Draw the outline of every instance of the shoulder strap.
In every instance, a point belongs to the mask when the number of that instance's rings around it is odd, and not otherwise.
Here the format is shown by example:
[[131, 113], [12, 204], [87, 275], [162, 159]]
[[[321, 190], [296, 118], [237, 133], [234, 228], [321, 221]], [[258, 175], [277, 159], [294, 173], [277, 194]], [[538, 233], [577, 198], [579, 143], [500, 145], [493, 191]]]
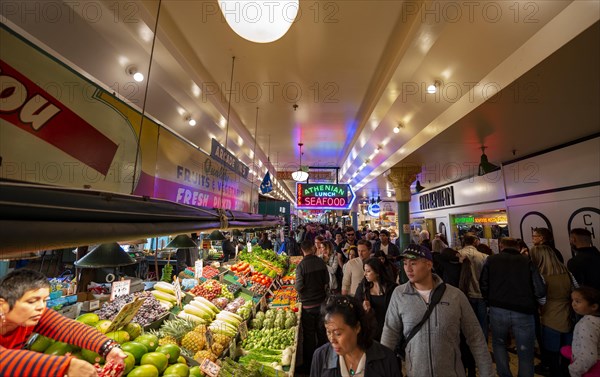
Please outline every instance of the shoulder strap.
[[405, 349], [410, 340], [417, 334], [426, 321], [427, 321], [436, 305], [438, 304], [442, 297], [445, 291], [446, 287], [445, 283], [442, 282], [441, 284], [437, 286], [432, 295], [431, 301], [428, 306], [427, 310], [424, 315], [421, 321], [414, 327], [413, 327], [408, 335], [404, 340], [402, 344], [402, 349]]

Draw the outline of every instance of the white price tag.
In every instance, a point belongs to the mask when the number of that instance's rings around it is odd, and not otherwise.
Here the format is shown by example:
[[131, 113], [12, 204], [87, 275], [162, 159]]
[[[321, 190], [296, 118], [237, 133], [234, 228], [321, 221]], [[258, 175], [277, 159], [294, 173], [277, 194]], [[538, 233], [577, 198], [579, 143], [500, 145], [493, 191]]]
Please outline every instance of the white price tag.
[[220, 367], [207, 358], [206, 357], [200, 366], [200, 369], [207, 375], [210, 377], [218, 377], [219, 371], [220, 371]]
[[130, 291], [130, 288], [131, 280], [122, 280], [120, 281], [114, 281], [112, 284], [111, 295], [110, 299], [112, 302], [115, 298], [127, 295]]
[[252, 246], [251, 242], [248, 242], [247, 245], [247, 250], [250, 254], [252, 251]]
[[177, 306], [181, 306], [181, 303], [183, 294], [182, 294], [180, 282], [178, 277], [175, 277], [174, 280], [173, 284], [177, 301]]
[[203, 267], [203, 260], [201, 259], [195, 261], [195, 279], [199, 279], [202, 277]]

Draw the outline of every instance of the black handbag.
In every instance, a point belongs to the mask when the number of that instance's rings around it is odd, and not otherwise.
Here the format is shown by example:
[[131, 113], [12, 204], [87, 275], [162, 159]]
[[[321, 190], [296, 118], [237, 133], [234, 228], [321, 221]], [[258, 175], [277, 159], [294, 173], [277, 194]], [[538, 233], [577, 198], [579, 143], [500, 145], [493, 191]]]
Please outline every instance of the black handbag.
[[432, 295], [431, 300], [429, 304], [426, 312], [421, 320], [416, 326], [412, 328], [408, 335], [409, 336], [404, 337], [402, 333], [395, 350], [396, 354], [401, 360], [405, 360], [405, 350], [407, 345], [412, 338], [419, 332], [421, 328], [428, 319], [436, 305], [439, 303], [445, 291], [446, 286], [443, 282], [435, 288]]

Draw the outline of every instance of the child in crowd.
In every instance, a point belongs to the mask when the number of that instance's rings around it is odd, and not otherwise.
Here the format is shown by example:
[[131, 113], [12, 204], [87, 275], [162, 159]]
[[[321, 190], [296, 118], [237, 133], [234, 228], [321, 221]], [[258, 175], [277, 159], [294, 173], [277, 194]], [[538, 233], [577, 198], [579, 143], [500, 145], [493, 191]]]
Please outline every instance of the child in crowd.
[[572, 293], [572, 306], [575, 312], [584, 317], [575, 325], [572, 347], [568, 346], [562, 347], [561, 351], [562, 355], [568, 358], [572, 361], [569, 367], [569, 372], [572, 377], [600, 377], [600, 291], [590, 287], [581, 287], [575, 289]]

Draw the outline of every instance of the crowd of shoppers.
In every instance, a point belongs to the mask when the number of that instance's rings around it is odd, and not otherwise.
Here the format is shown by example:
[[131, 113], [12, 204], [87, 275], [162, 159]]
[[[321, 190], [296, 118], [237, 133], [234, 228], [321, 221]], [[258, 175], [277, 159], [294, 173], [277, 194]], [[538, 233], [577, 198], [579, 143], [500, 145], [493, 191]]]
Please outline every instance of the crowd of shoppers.
[[[520, 239], [504, 238], [499, 241], [499, 250], [496, 254], [473, 233], [464, 234], [460, 250], [449, 248], [447, 240], [437, 233], [431, 243], [427, 230], [419, 232], [416, 242], [400, 250], [398, 240], [386, 230], [378, 232], [313, 224], [297, 232], [307, 246], [317, 244], [316, 256], [323, 276], [319, 279], [303, 278], [303, 282], [330, 294], [319, 296], [320, 314], [310, 302], [311, 313], [308, 334], [313, 339], [310, 347], [304, 347], [304, 366], [311, 376], [400, 376], [402, 372], [409, 376], [513, 376], [509, 365], [509, 352], [517, 352], [518, 376], [533, 377], [535, 372], [548, 376], [598, 376], [600, 352], [600, 251], [592, 245], [592, 234], [584, 229], [573, 229], [570, 233], [572, 256], [565, 266], [562, 253], [555, 247], [552, 232], [545, 228], [533, 229], [531, 248]], [[540, 353], [541, 364], [535, 365], [536, 348]], [[491, 334], [491, 353], [486, 344]], [[389, 364], [390, 357], [395, 357], [396, 365]], [[327, 289], [321, 288], [324, 281], [328, 282]]]

